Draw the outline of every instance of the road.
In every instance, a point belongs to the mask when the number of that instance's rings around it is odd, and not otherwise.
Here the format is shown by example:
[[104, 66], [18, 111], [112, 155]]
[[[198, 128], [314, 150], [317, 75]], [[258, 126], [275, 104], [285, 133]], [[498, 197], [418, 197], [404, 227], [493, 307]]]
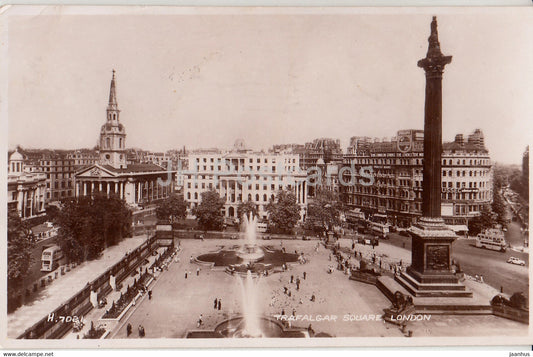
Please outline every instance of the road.
[[[528, 272], [529, 258], [528, 253], [514, 251], [509, 249], [505, 252], [492, 251], [475, 247], [475, 243], [474, 239], [458, 239], [453, 243], [452, 256], [460, 265], [462, 270], [467, 274], [473, 276], [478, 275], [482, 275], [485, 282], [498, 290], [503, 287], [505, 293], [511, 294], [520, 291], [527, 295], [529, 290], [529, 279]], [[390, 239], [380, 242], [380, 244], [389, 244], [411, 250], [411, 238], [402, 236], [391, 232]], [[506, 263], [507, 259], [512, 256], [519, 258], [526, 262], [526, 266], [519, 266]]]
[[31, 257], [31, 264], [29, 272], [27, 276], [24, 281], [24, 285], [30, 288], [32, 283], [51, 272], [40, 272], [41, 264], [41, 258], [43, 247], [52, 245], [55, 243], [56, 237], [52, 238], [46, 239], [36, 243], [32, 250]]

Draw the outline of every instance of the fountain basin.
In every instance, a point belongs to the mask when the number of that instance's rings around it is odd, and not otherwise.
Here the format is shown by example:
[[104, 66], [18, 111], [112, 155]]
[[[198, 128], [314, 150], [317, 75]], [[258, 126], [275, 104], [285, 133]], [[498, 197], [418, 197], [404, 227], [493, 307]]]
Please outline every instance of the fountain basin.
[[[213, 267], [233, 267], [237, 273], [246, 273], [246, 270], [250, 269], [255, 273], [259, 273], [265, 270], [271, 270], [276, 267], [280, 268], [283, 264], [290, 263], [294, 263], [298, 261], [298, 255], [291, 253], [284, 253], [280, 250], [272, 249], [268, 247], [256, 246], [255, 248], [261, 253], [255, 253], [250, 257], [246, 257], [246, 253], [244, 253], [244, 258], [241, 255], [242, 247], [238, 246], [230, 247], [225, 247], [216, 252], [202, 254], [195, 258], [197, 262], [207, 265], [212, 264]], [[244, 259], [245, 258], [250, 258], [253, 260]], [[250, 268], [249, 263], [252, 263]]]
[[216, 326], [214, 330], [200, 331], [189, 331], [186, 336], [186, 338], [308, 338], [309, 336], [308, 331], [304, 329], [285, 329], [282, 324], [278, 321], [264, 317], [259, 317], [261, 332], [261, 336], [251, 336], [245, 332], [245, 324], [244, 317], [240, 316], [226, 320]]
[[254, 263], [259, 261], [263, 259], [265, 254], [263, 250], [259, 247], [257, 245], [245, 244], [238, 252], [237, 250], [237, 255], [245, 262], [249, 262]]

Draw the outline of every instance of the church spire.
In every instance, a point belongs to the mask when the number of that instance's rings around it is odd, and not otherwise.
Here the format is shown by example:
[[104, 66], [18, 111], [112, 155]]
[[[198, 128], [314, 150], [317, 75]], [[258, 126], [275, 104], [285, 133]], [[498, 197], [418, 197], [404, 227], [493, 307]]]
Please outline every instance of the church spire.
[[115, 71], [113, 68], [112, 73], [112, 78], [110, 86], [109, 101], [108, 106], [108, 110], [117, 110], [118, 106], [116, 96], [116, 92], [115, 75]]
[[124, 151], [125, 149], [125, 141], [126, 135], [124, 127], [120, 122], [119, 119], [120, 110], [118, 108], [116, 95], [115, 71], [113, 68], [111, 82], [110, 86], [109, 101], [107, 109], [107, 122], [101, 127], [100, 136], [100, 164], [109, 165], [117, 169], [126, 167], [126, 163]]

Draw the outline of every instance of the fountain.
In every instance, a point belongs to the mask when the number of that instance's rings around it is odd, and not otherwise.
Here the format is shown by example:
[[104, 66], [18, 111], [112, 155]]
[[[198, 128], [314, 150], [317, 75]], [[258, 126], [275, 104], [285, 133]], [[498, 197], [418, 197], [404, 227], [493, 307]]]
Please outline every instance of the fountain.
[[264, 258], [264, 252], [257, 244], [256, 230], [257, 228], [257, 217], [253, 217], [252, 212], [250, 212], [248, 216], [244, 215], [245, 235], [245, 239], [243, 244], [241, 248], [236, 254], [247, 264], [251, 264], [261, 260]]
[[196, 261], [200, 263], [212, 262], [215, 266], [226, 265], [233, 275], [236, 271], [242, 298], [242, 315], [223, 321], [212, 331], [191, 331], [187, 334], [188, 338], [214, 338], [222, 337], [235, 338], [288, 337], [307, 337], [306, 333], [296, 329], [286, 330], [280, 322], [261, 316], [258, 304], [258, 284], [260, 277], [265, 271], [289, 262], [295, 262], [298, 258], [297, 254], [286, 253], [270, 248], [260, 247], [257, 243], [256, 229], [257, 225], [257, 217], [250, 216], [244, 216], [245, 239], [242, 245], [229, 250], [222, 249], [216, 253], [206, 254], [197, 257]]

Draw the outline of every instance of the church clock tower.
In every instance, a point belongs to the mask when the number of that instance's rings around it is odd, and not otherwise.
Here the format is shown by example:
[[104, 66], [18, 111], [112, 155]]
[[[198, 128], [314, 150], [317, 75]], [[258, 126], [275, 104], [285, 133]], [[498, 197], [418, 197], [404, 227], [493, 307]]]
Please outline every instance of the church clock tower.
[[110, 88], [109, 101], [107, 109], [107, 119], [105, 124], [101, 128], [99, 146], [100, 144], [100, 164], [105, 165], [109, 165], [116, 169], [126, 168], [125, 140], [126, 136], [124, 126], [119, 121], [119, 117], [120, 111], [118, 107], [116, 96], [115, 70], [113, 70], [112, 78]]

